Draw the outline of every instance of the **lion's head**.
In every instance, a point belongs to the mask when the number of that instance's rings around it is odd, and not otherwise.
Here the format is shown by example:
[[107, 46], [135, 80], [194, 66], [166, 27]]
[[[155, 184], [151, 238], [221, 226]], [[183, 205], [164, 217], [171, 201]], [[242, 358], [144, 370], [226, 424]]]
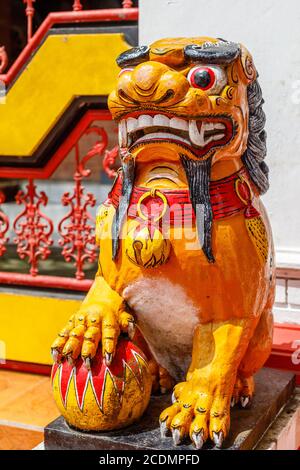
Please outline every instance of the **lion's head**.
[[[121, 68], [116, 89], [109, 96], [108, 104], [113, 117], [119, 124], [119, 142], [121, 149], [127, 149], [132, 157], [130, 161], [123, 159], [123, 167], [128, 193], [133, 184], [135, 164], [149, 160], [152, 155], [161, 156], [162, 161], [176, 159], [180, 161], [185, 171], [193, 204], [199, 203], [207, 205], [206, 227], [209, 234], [211, 223], [211, 215], [209, 211], [209, 186], [211, 167], [220, 162], [228, 160], [237, 160], [244, 163], [259, 193], [264, 193], [268, 188], [268, 168], [264, 161], [266, 153], [265, 115], [262, 109], [263, 100], [260, 87], [257, 81], [257, 73], [250, 54], [245, 47], [239, 44], [209, 37], [198, 38], [186, 38], [164, 39], [156, 42], [149, 46], [141, 46], [126, 51], [118, 57], [117, 62]], [[207, 257], [211, 258], [209, 251], [210, 240], [207, 240]], [[201, 189], [196, 181], [203, 183]]]

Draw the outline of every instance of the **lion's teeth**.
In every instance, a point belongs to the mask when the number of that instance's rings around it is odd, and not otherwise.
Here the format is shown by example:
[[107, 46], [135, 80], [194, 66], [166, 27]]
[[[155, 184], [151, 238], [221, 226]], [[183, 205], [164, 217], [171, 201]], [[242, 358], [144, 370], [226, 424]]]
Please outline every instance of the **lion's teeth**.
[[189, 123], [189, 135], [191, 142], [198, 146], [203, 146], [204, 144], [203, 129], [201, 125], [201, 131], [199, 132], [196, 120], [190, 120]]
[[135, 130], [136, 130], [138, 122], [137, 119], [133, 118], [128, 118], [127, 121], [127, 132], [129, 133], [134, 131]]
[[177, 118], [171, 118], [170, 121], [170, 127], [173, 128], [188, 131], [188, 122], [183, 119]]
[[152, 132], [154, 133], [147, 134], [137, 140], [136, 143], [140, 143], [144, 141], [155, 140], [164, 140], [162, 139], [169, 140], [176, 140], [180, 142], [182, 142], [189, 145], [189, 141], [180, 136], [174, 136], [174, 134], [166, 132]]
[[152, 126], [152, 122], [153, 120], [151, 116], [149, 115], [142, 115], [138, 117], [138, 127], [139, 129], [144, 127], [148, 127]]
[[121, 120], [118, 127], [118, 134], [119, 146], [122, 148], [127, 146], [127, 131], [126, 122], [125, 120]]
[[127, 124], [127, 132], [130, 133], [135, 131], [141, 129], [154, 126], [168, 128], [168, 127], [184, 131], [188, 131], [188, 122], [183, 119], [175, 117], [170, 119], [166, 116], [161, 114], [157, 114], [152, 117], [152, 116], [144, 114], [139, 116], [138, 118], [133, 118], [131, 117], [126, 120]]
[[158, 114], [154, 116], [153, 120], [153, 124], [154, 126], [158, 126], [169, 127], [169, 119], [168, 117], [163, 115]]
[[201, 125], [203, 126], [201, 130], [206, 131], [211, 131], [213, 130], [215, 125], [214, 124], [213, 122], [205, 122]]
[[225, 125], [222, 123], [205, 122], [202, 124], [204, 132], [205, 131], [222, 130], [226, 129], [225, 128]]
[[221, 123], [215, 123], [214, 126], [215, 129], [222, 130], [226, 128], [225, 124]]
[[218, 133], [220, 134], [217, 134], [213, 136], [213, 140], [220, 140], [224, 138], [225, 134], [223, 133], [224, 134]]
[[[167, 128], [188, 132], [191, 143], [199, 147], [203, 147], [212, 141], [216, 141], [224, 138], [226, 129], [225, 124], [220, 122], [210, 122], [205, 120], [201, 121], [193, 120], [188, 121], [177, 117], [169, 118], [162, 114], [157, 114], [153, 116], [145, 114], [142, 114], [136, 118], [130, 117], [125, 120], [122, 120], [119, 125], [119, 143], [120, 147], [126, 147], [132, 139], [133, 133], [138, 130], [154, 127], [163, 127], [165, 133]], [[215, 130], [218, 131], [213, 135], [208, 135]], [[164, 135], [160, 132], [161, 139]], [[205, 132], [209, 133], [207, 136]]]

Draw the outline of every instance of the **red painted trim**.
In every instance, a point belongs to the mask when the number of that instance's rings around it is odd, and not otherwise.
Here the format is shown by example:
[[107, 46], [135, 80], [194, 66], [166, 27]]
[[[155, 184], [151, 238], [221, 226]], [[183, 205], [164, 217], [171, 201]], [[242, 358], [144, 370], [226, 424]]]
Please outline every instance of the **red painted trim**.
[[[294, 324], [280, 324], [276, 323], [274, 326], [273, 345], [271, 354], [265, 365], [269, 367], [285, 370], [288, 370], [296, 374], [296, 383], [300, 386], [300, 363], [298, 364], [294, 363], [292, 357], [296, 350], [300, 349], [300, 325]], [[299, 341], [298, 345], [295, 347], [295, 341]]]
[[300, 387], [300, 371], [291, 367], [290, 364], [290, 356], [285, 358], [281, 357], [276, 354], [272, 352], [268, 360], [266, 361], [265, 366], [266, 367], [292, 372], [295, 374], [296, 378], [296, 385]]
[[111, 9], [95, 10], [75, 12], [60, 12], [50, 13], [41, 25], [27, 45], [6, 74], [0, 75], [0, 79], [8, 85], [13, 81], [26, 62], [28, 61], [31, 55], [38, 46], [44, 37], [54, 24], [72, 23], [76, 24], [77, 23], [103, 21], [133, 21], [138, 19], [138, 8], [130, 8], [126, 9]]
[[78, 280], [74, 278], [69, 278], [65, 277], [55, 276], [42, 275], [32, 276], [29, 274], [25, 274], [6, 272], [0, 272], [0, 285], [18, 286], [37, 287], [48, 289], [59, 289], [83, 292], [87, 292], [91, 286], [94, 280], [84, 279], [86, 280]]
[[276, 270], [276, 274], [277, 278], [281, 279], [294, 280], [300, 280], [300, 268], [284, 267], [279, 267], [277, 266]]
[[48, 365], [33, 363], [20, 362], [20, 361], [7, 360], [5, 364], [0, 364], [0, 370], [6, 370], [20, 372], [36, 374], [48, 376], [50, 376], [51, 372], [52, 366]]
[[0, 167], [0, 177], [4, 178], [25, 179], [48, 179], [55, 171], [60, 164], [85, 132], [92, 122], [96, 120], [112, 120], [109, 110], [102, 109], [104, 110], [91, 110], [87, 111], [58, 149], [44, 167], [40, 168], [30, 168]]

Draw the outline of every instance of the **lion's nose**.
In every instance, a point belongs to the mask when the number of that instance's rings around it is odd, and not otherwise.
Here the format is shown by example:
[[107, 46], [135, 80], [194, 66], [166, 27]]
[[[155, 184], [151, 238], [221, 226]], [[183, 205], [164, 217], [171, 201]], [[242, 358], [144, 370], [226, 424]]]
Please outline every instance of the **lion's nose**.
[[158, 105], [162, 103], [169, 103], [174, 102], [179, 98], [178, 94], [182, 98], [189, 86], [185, 77], [179, 73], [160, 63], [149, 61], [138, 65], [132, 72], [130, 77], [125, 74], [123, 79], [121, 75], [118, 85], [118, 94], [121, 99], [134, 104], [145, 103], [149, 103]]
[[169, 69], [164, 64], [160, 64], [156, 62], [146, 62], [148, 63], [141, 64], [135, 69], [132, 75], [133, 82], [133, 86], [137, 94], [143, 96], [151, 96], [155, 91], [159, 83], [161, 76]]

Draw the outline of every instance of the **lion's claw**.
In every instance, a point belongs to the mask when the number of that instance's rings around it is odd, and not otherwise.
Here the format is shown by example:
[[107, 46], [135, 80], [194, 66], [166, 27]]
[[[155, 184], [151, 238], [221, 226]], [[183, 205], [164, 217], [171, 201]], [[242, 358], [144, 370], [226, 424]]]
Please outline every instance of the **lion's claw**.
[[251, 405], [251, 400], [249, 396], [242, 396], [240, 399], [240, 401], [242, 408], [249, 408]]
[[87, 370], [90, 370], [91, 368], [91, 358], [89, 357], [85, 357], [83, 361], [85, 366]]
[[253, 377], [243, 378], [245, 377], [237, 377], [233, 391], [231, 399], [231, 407], [232, 407], [239, 403], [241, 408], [247, 409], [251, 406], [254, 393], [255, 386]]
[[175, 446], [179, 445], [181, 442], [181, 434], [179, 429], [177, 428], [173, 428], [172, 430], [172, 434], [173, 442]]
[[136, 326], [134, 321], [129, 321], [128, 324], [128, 331], [127, 329], [129, 338], [130, 339], [132, 340], [134, 337], [136, 329]]
[[219, 389], [218, 393], [212, 394], [202, 386], [196, 382], [187, 381], [187, 382], [176, 385], [174, 390], [175, 402], [161, 413], [160, 418], [160, 422], [164, 422], [163, 431], [164, 436], [166, 436], [166, 428], [172, 431], [173, 442], [177, 447], [185, 438], [189, 436], [196, 449], [201, 449], [210, 436], [216, 447], [221, 447], [224, 440], [228, 433], [230, 421], [230, 395]]
[[72, 357], [71, 353], [66, 356], [69, 366], [70, 365], [72, 368], [75, 364], [75, 362], [73, 358]]
[[223, 431], [218, 431], [220, 432], [213, 432], [213, 440], [217, 448], [221, 448], [224, 440], [224, 435]]
[[112, 357], [112, 353], [105, 352], [105, 363], [108, 367], [111, 364], [113, 356]]
[[199, 450], [203, 447], [204, 441], [204, 433], [202, 429], [200, 432], [193, 432], [191, 437], [192, 441], [194, 444], [197, 450]]
[[51, 354], [53, 362], [57, 363], [58, 362], [60, 361], [61, 355], [57, 349], [53, 348], [51, 348]]
[[166, 421], [160, 421], [160, 433], [162, 438], [163, 438], [167, 437], [168, 433], [168, 429], [167, 426]]

